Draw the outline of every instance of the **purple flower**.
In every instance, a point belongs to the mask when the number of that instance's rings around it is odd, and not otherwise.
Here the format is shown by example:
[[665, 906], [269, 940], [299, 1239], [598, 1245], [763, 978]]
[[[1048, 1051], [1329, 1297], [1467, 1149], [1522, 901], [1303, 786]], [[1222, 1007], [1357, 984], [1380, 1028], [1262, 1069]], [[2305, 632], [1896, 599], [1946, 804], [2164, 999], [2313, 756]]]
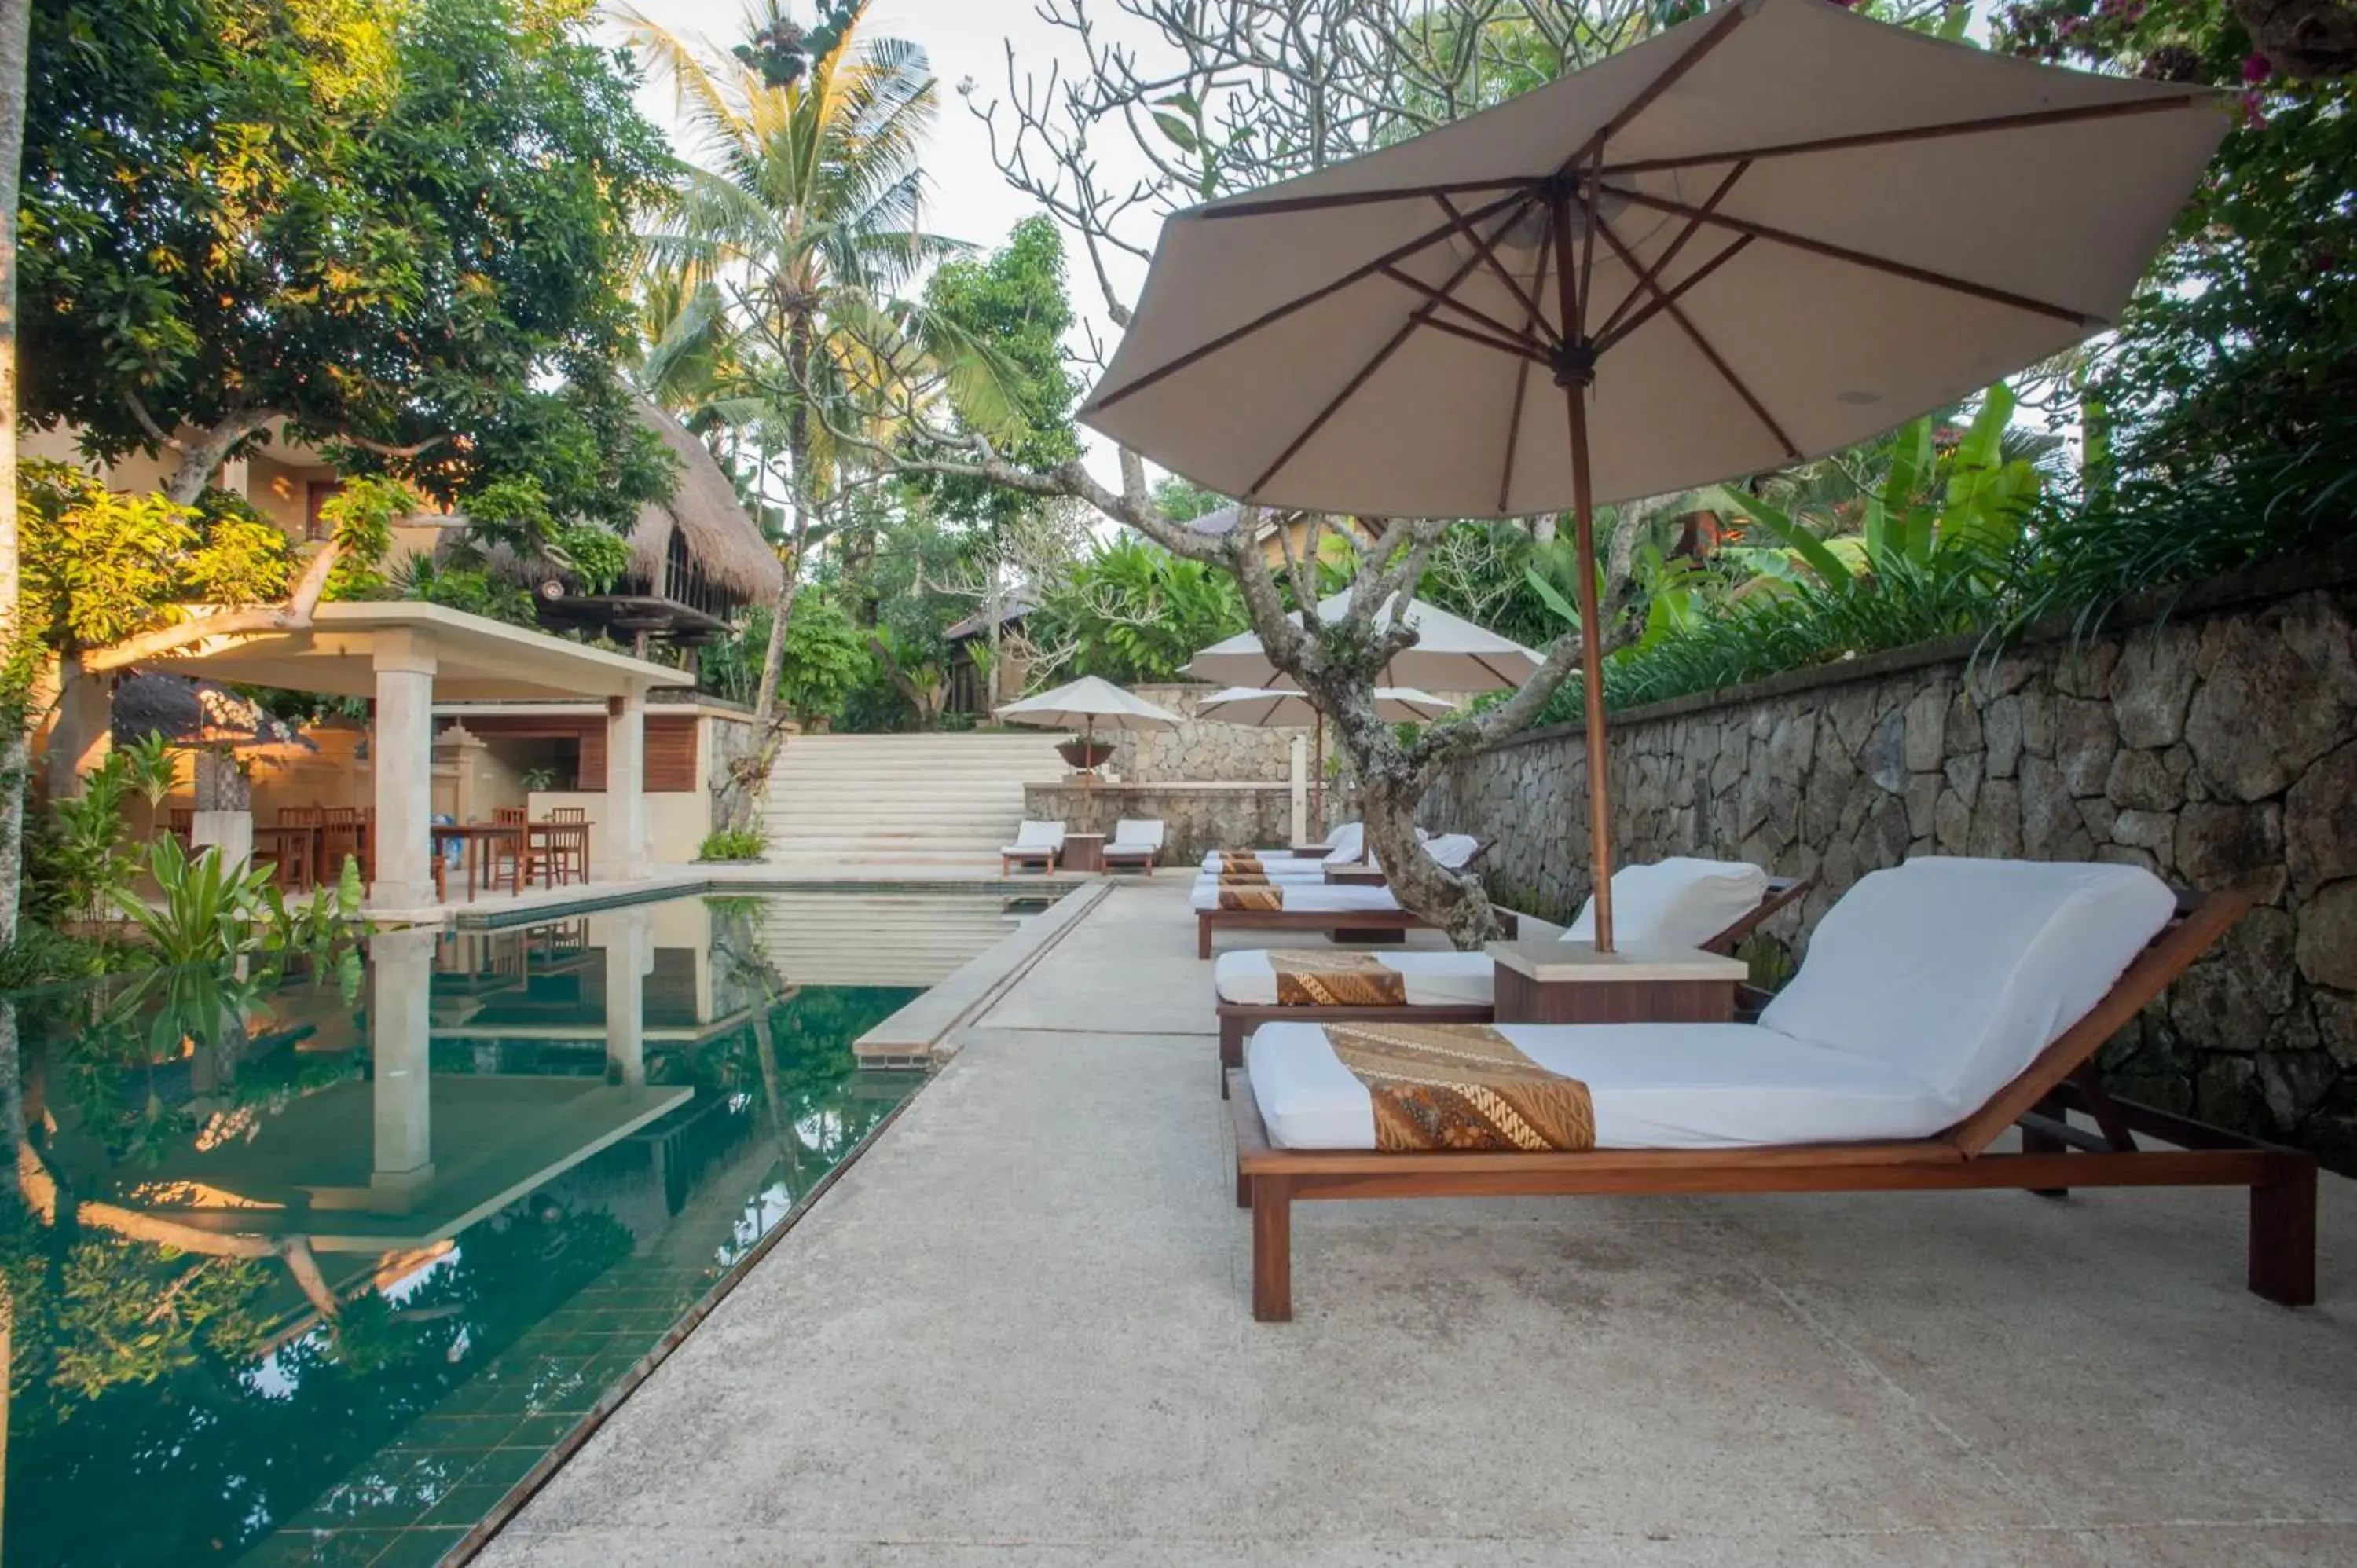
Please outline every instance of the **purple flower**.
[[2272, 77], [2272, 61], [2264, 53], [2255, 52], [2248, 56], [2243, 64], [2242, 74], [2244, 82], [2255, 86], [2266, 81]]

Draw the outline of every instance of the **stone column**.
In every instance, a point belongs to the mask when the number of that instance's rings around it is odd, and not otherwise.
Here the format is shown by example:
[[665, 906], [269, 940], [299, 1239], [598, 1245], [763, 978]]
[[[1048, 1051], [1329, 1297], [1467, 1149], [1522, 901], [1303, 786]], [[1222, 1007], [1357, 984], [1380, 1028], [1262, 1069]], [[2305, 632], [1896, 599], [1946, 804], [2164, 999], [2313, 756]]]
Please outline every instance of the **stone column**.
[[1307, 843], [1308, 817], [1307, 738], [1297, 735], [1291, 738], [1289, 748], [1289, 775], [1290, 844]]
[[375, 784], [375, 877], [370, 903], [379, 909], [416, 909], [434, 906], [430, 835], [432, 802], [432, 705], [436, 660], [430, 642], [403, 631], [381, 634], [374, 651], [376, 699], [371, 757]]
[[437, 933], [425, 927], [383, 932], [370, 941], [372, 997], [370, 1008], [373, 1148], [370, 1207], [382, 1212], [405, 1212], [416, 1206], [433, 1182], [430, 1086], [430, 986]]
[[644, 1052], [644, 979], [652, 967], [651, 935], [647, 910], [634, 909], [611, 912], [596, 922], [605, 927], [603, 942], [605, 1019], [609, 1075], [627, 1087], [643, 1088], [646, 1081]]
[[608, 698], [605, 827], [607, 843], [602, 859], [593, 869], [598, 881], [640, 879], [650, 875], [647, 819], [643, 796], [645, 700], [643, 691], [633, 689], [627, 696]]

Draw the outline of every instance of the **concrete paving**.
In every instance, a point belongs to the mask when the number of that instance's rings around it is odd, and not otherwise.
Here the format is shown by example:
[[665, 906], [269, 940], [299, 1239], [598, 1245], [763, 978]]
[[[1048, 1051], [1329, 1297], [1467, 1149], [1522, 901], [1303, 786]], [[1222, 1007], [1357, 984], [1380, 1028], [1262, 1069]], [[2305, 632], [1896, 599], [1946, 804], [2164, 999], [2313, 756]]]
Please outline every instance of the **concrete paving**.
[[859, 1163], [485, 1552], [494, 1568], [621, 1568], [632, 1564], [2238, 1564], [2357, 1563], [2357, 1195], [2327, 1178], [2320, 1306], [2287, 1312], [2242, 1290], [2243, 1202], [2235, 1192], [2114, 1192], [2051, 1202], [2017, 1194], [1308, 1205], [1296, 1209], [1296, 1322], [1252, 1322], [1246, 1219], [1232, 1204], [1229, 1143], [1214, 1082], [1209, 966], [1195, 961], [1182, 877], [1115, 890], [967, 1031], [963, 1049]]

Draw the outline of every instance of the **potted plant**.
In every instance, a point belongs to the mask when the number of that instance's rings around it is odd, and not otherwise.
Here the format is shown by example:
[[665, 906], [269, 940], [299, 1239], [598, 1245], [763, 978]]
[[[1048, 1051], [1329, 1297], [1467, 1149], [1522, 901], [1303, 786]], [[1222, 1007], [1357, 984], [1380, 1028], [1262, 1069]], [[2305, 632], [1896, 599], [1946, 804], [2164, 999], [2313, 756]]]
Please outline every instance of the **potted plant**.
[[1114, 742], [1076, 737], [1058, 745], [1057, 753], [1075, 770], [1092, 773], [1113, 756], [1114, 749]]

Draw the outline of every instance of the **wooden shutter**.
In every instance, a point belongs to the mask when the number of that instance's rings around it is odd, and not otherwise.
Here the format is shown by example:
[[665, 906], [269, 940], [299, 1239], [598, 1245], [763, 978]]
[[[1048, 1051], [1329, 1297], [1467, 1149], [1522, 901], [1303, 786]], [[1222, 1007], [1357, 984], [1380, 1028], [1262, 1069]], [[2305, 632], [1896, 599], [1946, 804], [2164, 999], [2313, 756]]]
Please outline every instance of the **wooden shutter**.
[[645, 756], [643, 788], [648, 792], [694, 792], [699, 787], [697, 766], [697, 720], [694, 714], [649, 715], [645, 722]]
[[579, 742], [576, 788], [583, 791], [604, 791], [607, 788], [607, 737], [605, 722], [601, 719], [583, 722], [578, 731]]

